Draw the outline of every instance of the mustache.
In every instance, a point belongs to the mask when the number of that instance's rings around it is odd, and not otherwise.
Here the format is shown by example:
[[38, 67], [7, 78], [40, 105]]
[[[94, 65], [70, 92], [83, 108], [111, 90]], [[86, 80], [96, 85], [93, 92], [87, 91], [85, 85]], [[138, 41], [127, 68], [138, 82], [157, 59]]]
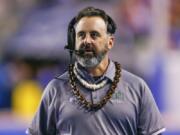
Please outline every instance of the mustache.
[[87, 52], [93, 52], [95, 55], [96, 51], [94, 47], [93, 46], [95, 45], [91, 44], [87, 44], [83, 43], [79, 46], [81, 47], [77, 50], [80, 52], [82, 53], [80, 54]]

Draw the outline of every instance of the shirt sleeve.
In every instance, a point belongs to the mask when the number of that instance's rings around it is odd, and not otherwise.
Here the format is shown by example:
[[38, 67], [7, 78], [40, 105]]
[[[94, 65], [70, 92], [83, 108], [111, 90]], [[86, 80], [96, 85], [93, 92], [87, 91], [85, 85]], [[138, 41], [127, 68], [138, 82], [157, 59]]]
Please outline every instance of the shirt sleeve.
[[55, 109], [54, 105], [55, 99], [55, 94], [52, 94], [54, 90], [52, 82], [50, 82], [45, 89], [39, 106], [37, 111], [30, 125], [26, 131], [26, 134], [31, 135], [54, 135], [56, 131], [55, 120]]
[[138, 135], [157, 135], [165, 131], [165, 129], [162, 118], [157, 106], [150, 90], [147, 85], [144, 81], [142, 81], [141, 90], [141, 97], [140, 110], [139, 114], [138, 129]]

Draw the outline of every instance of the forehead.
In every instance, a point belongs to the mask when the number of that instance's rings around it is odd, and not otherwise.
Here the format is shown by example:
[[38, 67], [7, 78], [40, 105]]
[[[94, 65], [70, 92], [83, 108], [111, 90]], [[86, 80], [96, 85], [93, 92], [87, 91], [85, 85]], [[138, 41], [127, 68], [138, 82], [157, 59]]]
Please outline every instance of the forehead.
[[97, 31], [104, 31], [106, 32], [107, 27], [105, 22], [102, 18], [97, 16], [92, 16], [94, 17], [84, 17], [81, 19], [79, 21], [76, 25], [75, 28], [76, 32], [83, 31], [94, 31], [92, 30]]

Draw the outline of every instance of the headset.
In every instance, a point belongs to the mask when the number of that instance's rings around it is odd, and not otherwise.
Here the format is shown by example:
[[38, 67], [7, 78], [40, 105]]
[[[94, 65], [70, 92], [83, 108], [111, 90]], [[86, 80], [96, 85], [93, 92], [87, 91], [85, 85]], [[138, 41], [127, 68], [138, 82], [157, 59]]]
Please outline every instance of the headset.
[[[75, 42], [76, 36], [75, 27], [74, 27], [77, 22], [82, 18], [83, 18], [83, 16], [78, 19], [77, 17], [72, 18], [68, 26], [67, 35], [67, 46], [66, 44], [64, 48], [69, 50], [70, 56], [70, 60], [72, 63], [72, 57], [74, 52], [75, 53], [79, 51], [75, 50]], [[109, 15], [105, 14], [105, 15], [107, 19], [107, 32], [110, 34], [114, 34], [116, 30], [116, 25], [112, 18]], [[97, 14], [93, 15], [90, 16], [98, 16], [102, 18], [104, 18], [99, 15], [95, 15]], [[103, 10], [97, 9], [95, 10], [99, 10], [101, 11]]]

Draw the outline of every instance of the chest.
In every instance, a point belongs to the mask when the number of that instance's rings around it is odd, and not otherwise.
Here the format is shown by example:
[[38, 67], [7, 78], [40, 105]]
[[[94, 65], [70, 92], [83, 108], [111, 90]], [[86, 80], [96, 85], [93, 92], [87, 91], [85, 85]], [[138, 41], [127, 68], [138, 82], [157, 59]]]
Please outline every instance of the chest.
[[[58, 111], [58, 126], [66, 124], [73, 126], [77, 126], [79, 125], [80, 127], [86, 125], [86, 126], [91, 125], [96, 125], [97, 119], [101, 119], [102, 123], [112, 124], [112, 123], [116, 125], [121, 124], [126, 125], [131, 124], [133, 124], [128, 126], [132, 126], [136, 127], [138, 116], [139, 109], [138, 100], [132, 98], [131, 96], [135, 96], [130, 94], [129, 95], [128, 88], [117, 88], [116, 92], [112, 95], [111, 99], [108, 101], [104, 107], [96, 111], [88, 111], [83, 108], [79, 103], [77, 99], [74, 95], [70, 94], [69, 96], [63, 97], [63, 100], [59, 106]], [[106, 94], [107, 90], [105, 89], [101, 91], [89, 92], [82, 92], [82, 93], [89, 102], [96, 103], [100, 101]]]

